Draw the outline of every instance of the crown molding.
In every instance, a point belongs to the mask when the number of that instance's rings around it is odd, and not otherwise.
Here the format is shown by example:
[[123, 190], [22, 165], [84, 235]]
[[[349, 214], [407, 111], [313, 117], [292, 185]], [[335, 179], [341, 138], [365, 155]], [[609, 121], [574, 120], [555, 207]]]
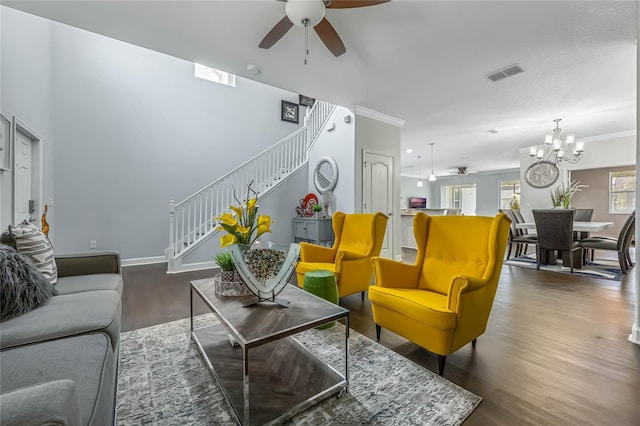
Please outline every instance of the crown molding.
[[369, 118], [389, 124], [399, 127], [401, 127], [405, 124], [405, 120], [394, 117], [360, 106], [354, 106], [349, 108], [354, 114]]

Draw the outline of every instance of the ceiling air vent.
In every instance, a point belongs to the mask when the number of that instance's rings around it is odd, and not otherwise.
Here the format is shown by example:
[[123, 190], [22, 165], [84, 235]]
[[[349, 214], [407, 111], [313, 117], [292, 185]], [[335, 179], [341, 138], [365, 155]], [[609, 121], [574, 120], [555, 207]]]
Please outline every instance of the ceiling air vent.
[[522, 68], [517, 65], [511, 66], [499, 71], [493, 73], [488, 75], [487, 78], [494, 82], [520, 73], [524, 71]]
[[488, 76], [489, 79], [495, 82], [496, 81], [500, 80], [507, 77], [507, 75], [501, 72], [497, 72], [499, 73], [495, 73]]

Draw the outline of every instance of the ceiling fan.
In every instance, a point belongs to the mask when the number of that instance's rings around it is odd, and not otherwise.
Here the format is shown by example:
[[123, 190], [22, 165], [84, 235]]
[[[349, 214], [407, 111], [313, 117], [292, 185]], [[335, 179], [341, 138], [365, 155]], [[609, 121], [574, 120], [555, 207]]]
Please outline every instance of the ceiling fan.
[[267, 34], [260, 43], [259, 48], [268, 49], [280, 40], [291, 28], [294, 25], [307, 29], [312, 26], [321, 40], [333, 55], [337, 57], [346, 52], [345, 46], [334, 28], [325, 17], [326, 8], [333, 9], [355, 8], [375, 5], [385, 3], [391, 0], [279, 0], [286, 2], [285, 9], [286, 16], [281, 19]]
[[454, 168], [458, 169], [454, 172], [449, 172], [449, 174], [455, 174], [463, 176], [470, 174], [477, 173], [477, 172], [472, 171], [468, 171], [468, 170], [467, 166], [459, 166]]

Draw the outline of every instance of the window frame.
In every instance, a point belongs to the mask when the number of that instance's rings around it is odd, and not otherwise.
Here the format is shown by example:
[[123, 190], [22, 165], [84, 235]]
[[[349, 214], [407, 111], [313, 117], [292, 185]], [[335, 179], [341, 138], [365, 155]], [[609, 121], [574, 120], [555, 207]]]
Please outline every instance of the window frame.
[[[636, 180], [637, 178], [636, 170], [626, 170], [622, 171], [608, 171], [608, 214], [613, 215], [627, 215], [631, 213], [635, 208], [636, 201], [636, 189], [614, 190], [613, 187], [613, 178], [618, 177], [624, 177], [633, 176]], [[614, 197], [614, 194], [633, 194], [632, 198], [634, 202], [630, 207], [628, 211], [614, 211], [614, 205], [613, 201]]]

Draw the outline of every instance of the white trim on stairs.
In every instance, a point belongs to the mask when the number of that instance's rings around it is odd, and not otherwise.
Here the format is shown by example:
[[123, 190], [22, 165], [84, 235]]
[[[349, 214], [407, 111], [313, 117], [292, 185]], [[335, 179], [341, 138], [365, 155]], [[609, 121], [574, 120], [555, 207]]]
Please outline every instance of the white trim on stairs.
[[123, 267], [128, 266], [133, 266], [151, 264], [166, 263], [167, 261], [165, 256], [152, 256], [154, 257], [132, 258], [128, 259], [124, 259], [120, 262]]

